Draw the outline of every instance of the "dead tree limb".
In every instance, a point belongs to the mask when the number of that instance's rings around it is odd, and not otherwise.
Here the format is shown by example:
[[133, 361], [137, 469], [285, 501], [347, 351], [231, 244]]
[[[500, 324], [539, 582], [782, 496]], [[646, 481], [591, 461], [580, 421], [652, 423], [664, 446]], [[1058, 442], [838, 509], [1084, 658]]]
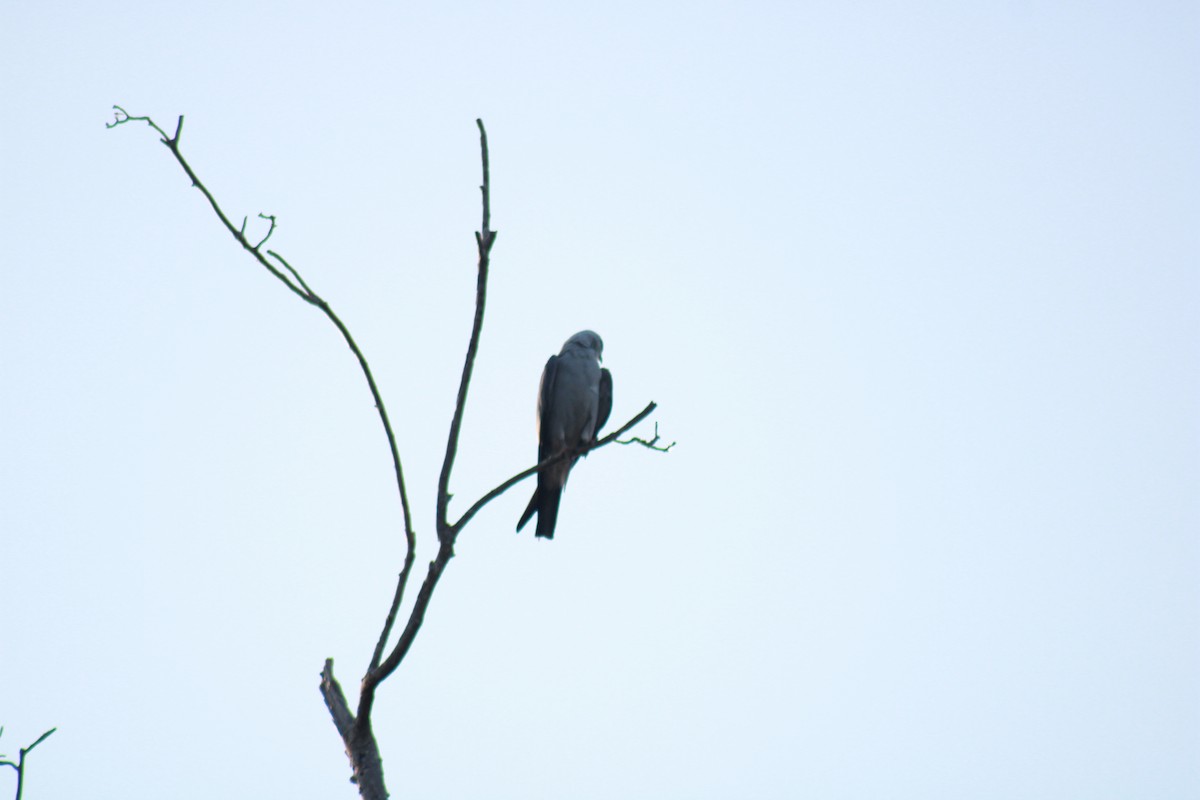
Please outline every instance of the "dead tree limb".
[[[18, 760], [15, 762], [5, 759], [4, 755], [0, 755], [0, 766], [10, 766], [17, 772], [17, 782], [15, 800], [21, 800], [23, 791], [25, 768], [25, 760], [27, 755], [43, 741], [56, 731], [56, 728], [51, 728], [40, 736], [31, 744], [27, 747], [19, 749]], [[0, 727], [0, 736], [3, 732], [3, 727]]]
[[[148, 116], [130, 116], [122, 107], [115, 106], [115, 120], [106, 126], [110, 128], [131, 122], [146, 122], [157, 134], [235, 240], [294, 294], [322, 311], [341, 334], [355, 356], [367, 382], [387, 438], [401, 502], [406, 546], [405, 557], [391, 604], [361, 683], [358, 707], [353, 712], [333, 671], [333, 660], [327, 658], [321, 673], [320, 690], [353, 768], [352, 779], [364, 800], [387, 800], [380, 752], [371, 727], [371, 713], [378, 686], [395, 671], [410, 649], [422, 625], [435, 588], [453, 554], [457, 537], [468, 522], [487, 504], [514, 485], [560, 459], [571, 458], [609, 444], [651, 414], [657, 408], [653, 402], [617, 430], [588, 447], [549, 458], [504, 481], [472, 504], [454, 524], [449, 521], [450, 482], [484, 319], [490, 255], [497, 233], [490, 228], [490, 181], [487, 136], [482, 120], [476, 120], [480, 135], [482, 170], [482, 225], [476, 234], [478, 261], [475, 313], [438, 483], [436, 508], [437, 552], [429, 567], [399, 637], [389, 652], [388, 645], [414, 564], [416, 542], [395, 434], [367, 360], [341, 319], [289, 262], [273, 250], [262, 250], [276, 229], [276, 217], [259, 213], [259, 218], [269, 221], [269, 231], [254, 245], [246, 236], [247, 216], [236, 228], [179, 150], [183, 119], [180, 115], [174, 136], [169, 135]], [[652, 444], [638, 439], [634, 440], [651, 448]]]

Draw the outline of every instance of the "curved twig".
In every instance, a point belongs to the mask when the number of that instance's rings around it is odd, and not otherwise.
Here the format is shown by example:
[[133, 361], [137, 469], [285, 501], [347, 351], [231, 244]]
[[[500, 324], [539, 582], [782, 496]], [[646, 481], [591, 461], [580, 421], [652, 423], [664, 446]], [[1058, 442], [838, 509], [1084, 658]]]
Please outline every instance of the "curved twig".
[[260, 249], [274, 231], [276, 224], [275, 216], [260, 214], [259, 216], [270, 221], [271, 226], [266, 236], [256, 244], [251, 244], [243, 230], [235, 227], [221, 208], [210, 191], [198, 177], [180, 151], [179, 140], [183, 124], [183, 115], [179, 117], [175, 137], [169, 137], [149, 116], [132, 116], [119, 106], [115, 106], [115, 121], [105, 124], [110, 129], [129, 122], [144, 121], [155, 130], [193, 184], [206, 198], [215, 213], [234, 239], [266, 269], [302, 300], [321, 310], [339, 331], [356, 358], [367, 382], [387, 438], [403, 512], [404, 526], [407, 546], [410, 551], [415, 548], [415, 535], [412, 529], [410, 508], [395, 436], [382, 398], [366, 358], [343, 322], [324, 299], [311, 289], [294, 268], [275, 251], [266, 251], [268, 255], [280, 262], [286, 270], [287, 275], [267, 259]]
[[655, 422], [653, 437], [649, 440], [643, 439], [639, 437], [632, 437], [627, 440], [617, 440], [618, 444], [625, 445], [638, 444], [649, 449], [664, 453], [668, 452], [677, 444], [674, 440], [665, 445], [659, 445], [660, 437], [658, 429], [658, 423]]

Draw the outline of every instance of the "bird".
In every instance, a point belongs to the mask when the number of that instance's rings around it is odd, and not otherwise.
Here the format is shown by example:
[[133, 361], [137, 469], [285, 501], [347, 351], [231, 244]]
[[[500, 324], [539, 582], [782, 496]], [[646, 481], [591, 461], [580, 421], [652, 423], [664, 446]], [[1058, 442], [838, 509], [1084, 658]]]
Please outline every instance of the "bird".
[[[601, 368], [603, 345], [601, 337], [591, 330], [583, 330], [570, 337], [564, 344], [559, 354], [548, 359], [541, 377], [538, 398], [538, 463], [566, 451], [575, 451], [596, 442], [599, 431], [607, 421], [612, 408], [612, 376], [608, 369]], [[538, 518], [535, 536], [553, 540], [562, 492], [570, 470], [578, 459], [578, 454], [550, 465], [537, 473], [537, 487], [515, 529], [520, 532], [536, 511]]]

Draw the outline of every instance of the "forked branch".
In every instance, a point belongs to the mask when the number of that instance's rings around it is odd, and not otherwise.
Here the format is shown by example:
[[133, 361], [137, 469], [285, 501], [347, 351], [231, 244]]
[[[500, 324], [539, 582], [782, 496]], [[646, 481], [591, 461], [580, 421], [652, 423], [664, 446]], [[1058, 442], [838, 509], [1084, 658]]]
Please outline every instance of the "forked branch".
[[481, 120], [476, 119], [481, 141], [482, 183], [480, 187], [482, 199], [482, 227], [476, 234], [478, 261], [475, 313], [449, 434], [443, 465], [439, 478], [437, 501], [437, 524], [439, 540], [452, 539], [457, 532], [448, 522], [448, 505], [450, 500], [449, 483], [457, 448], [473, 366], [477, 355], [485, 308], [490, 251], [495, 241], [496, 233], [490, 229], [490, 174], [486, 131]]
[[[0, 766], [10, 766], [17, 772], [17, 784], [15, 796], [15, 800], [21, 800], [23, 792], [23, 784], [25, 772], [25, 762], [26, 756], [42, 742], [55, 732], [57, 728], [52, 728], [39, 736], [31, 745], [19, 749], [17, 762], [10, 761], [0, 754]], [[0, 727], [0, 736], [3, 732], [3, 727]]]
[[394, 432], [368, 362], [343, 322], [288, 261], [273, 250], [262, 250], [278, 226], [274, 215], [258, 214], [270, 223], [268, 231], [254, 244], [246, 235], [247, 217], [236, 228], [183, 156], [179, 145], [184, 118], [180, 115], [174, 136], [170, 136], [149, 117], [132, 116], [117, 105], [115, 119], [108, 128], [139, 120], [152, 127], [233, 238], [292, 293], [321, 310], [341, 334], [355, 356], [367, 382], [387, 438], [402, 506], [406, 547], [405, 557], [391, 605], [362, 681], [357, 712], [353, 713], [333, 672], [333, 659], [327, 659], [321, 674], [320, 690], [339, 734], [344, 742], [361, 796], [370, 800], [386, 800], [388, 795], [384, 783], [380, 756], [371, 726], [371, 712], [378, 685], [388, 678], [404, 659], [420, 629], [437, 583], [453, 555], [456, 538], [469, 521], [487, 504], [514, 485], [559, 460], [579, 456], [617, 440], [620, 444], [638, 443], [663, 452], [671, 447], [658, 447], [657, 428], [653, 439], [621, 441], [617, 438], [651, 414], [656, 408], [653, 402], [618, 429], [583, 449], [558, 455], [519, 473], [482, 496], [452, 525], [449, 520], [450, 481], [483, 324], [491, 249], [497, 234], [490, 227], [490, 181], [487, 136], [482, 120], [478, 120], [482, 166], [482, 224], [476, 235], [478, 260], [475, 313], [438, 483], [436, 513], [438, 548], [400, 635], [388, 653], [388, 645], [415, 561], [415, 534]]
[[105, 125], [110, 129], [129, 122], [144, 122], [159, 134], [160, 139], [183, 169], [193, 184], [204, 196], [226, 229], [260, 264], [297, 296], [322, 311], [341, 334], [354, 355], [366, 380], [386, 436], [402, 508], [406, 549], [405, 562], [400, 574], [392, 605], [371, 661], [371, 670], [377, 666], [394, 622], [396, 611], [400, 605], [415, 555], [415, 535], [396, 438], [382, 397], [368, 362], [347, 327], [326, 301], [314, 291], [295, 268], [282, 256], [275, 251], [262, 249], [277, 227], [276, 216], [261, 213], [257, 216], [270, 222], [268, 232], [256, 243], [252, 244], [246, 234], [247, 217], [243, 217], [242, 226], [235, 227], [204, 183], [200, 180], [181, 152], [179, 143], [184, 118], [180, 115], [174, 137], [170, 136], [148, 116], [131, 116], [121, 106], [114, 106], [115, 120]]

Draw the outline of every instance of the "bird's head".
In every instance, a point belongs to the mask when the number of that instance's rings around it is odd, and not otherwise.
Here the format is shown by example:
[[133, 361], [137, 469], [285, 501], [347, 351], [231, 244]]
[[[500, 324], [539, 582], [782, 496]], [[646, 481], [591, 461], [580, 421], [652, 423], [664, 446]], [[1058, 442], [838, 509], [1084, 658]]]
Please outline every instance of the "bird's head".
[[592, 351], [596, 358], [602, 361], [603, 342], [600, 336], [591, 330], [585, 330], [577, 333], [570, 337], [565, 343], [562, 349], [563, 353], [573, 349], [582, 349]]

